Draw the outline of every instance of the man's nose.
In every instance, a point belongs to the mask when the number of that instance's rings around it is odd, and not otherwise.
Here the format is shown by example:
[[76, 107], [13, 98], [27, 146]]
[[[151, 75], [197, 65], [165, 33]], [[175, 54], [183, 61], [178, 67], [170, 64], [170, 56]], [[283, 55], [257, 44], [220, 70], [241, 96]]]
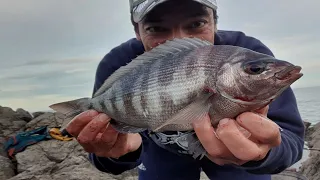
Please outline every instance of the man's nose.
[[174, 28], [172, 31], [172, 38], [171, 36], [172, 39], [177, 38], [182, 38], [189, 37], [188, 34], [189, 33], [186, 33], [183, 29], [178, 27], [179, 28]]
[[168, 40], [172, 40], [176, 38], [181, 38], [179, 39], [187, 37], [193, 37], [182, 29], [180, 28], [175, 28], [171, 30], [170, 34], [167, 34], [167, 37], [161, 41], [157, 42], [160, 44], [164, 43]]

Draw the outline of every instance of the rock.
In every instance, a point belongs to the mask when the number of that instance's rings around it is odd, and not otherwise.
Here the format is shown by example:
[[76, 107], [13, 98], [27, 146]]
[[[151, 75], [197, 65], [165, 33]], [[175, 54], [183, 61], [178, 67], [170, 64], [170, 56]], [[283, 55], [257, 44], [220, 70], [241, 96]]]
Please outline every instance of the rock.
[[29, 112], [21, 108], [19, 108], [16, 110], [16, 114], [17, 113], [19, 118], [27, 122], [31, 121], [33, 117], [32, 116]]
[[[0, 106], [0, 144], [1, 146], [2, 147], [6, 137], [7, 137], [22, 131], [25, 129], [25, 125], [27, 124], [24, 120], [20, 119], [18, 114], [10, 108]], [[0, 155], [3, 155], [3, 152], [1, 147], [0, 153]]]
[[37, 128], [43, 126], [47, 126], [50, 128], [57, 127], [61, 127], [65, 120], [65, 116], [63, 114], [57, 113], [46, 112], [38, 116], [26, 124], [26, 130], [29, 130]]
[[4, 115], [5, 114], [15, 114], [15, 113], [10, 107], [6, 107], [0, 106], [0, 114]]
[[[0, 148], [0, 156], [7, 157], [7, 153], [5, 152], [4, 148]], [[3, 147], [5, 140], [5, 138], [4, 137], [0, 137], [0, 147]]]
[[15, 174], [15, 168], [11, 161], [7, 156], [7, 154], [4, 149], [3, 147], [5, 140], [5, 138], [12, 135], [16, 133], [24, 130], [26, 122], [24, 120], [20, 119], [16, 112], [12, 110], [12, 109], [8, 107], [4, 107], [0, 106], [0, 158], [0, 180], [6, 180], [14, 176]]
[[6, 180], [14, 176], [15, 176], [14, 167], [11, 161], [11, 160], [6, 157], [0, 156], [0, 180]]
[[311, 139], [308, 145], [309, 145], [310, 148], [319, 148], [319, 146], [317, 146], [317, 142], [318, 144], [320, 141], [320, 123], [318, 123], [312, 127], [312, 131], [310, 133], [310, 139]]
[[[320, 170], [319, 172], [320, 166], [320, 123], [319, 123], [312, 127], [312, 128], [310, 131], [308, 136], [309, 142], [308, 144], [309, 148], [313, 148], [310, 150], [309, 158], [304, 162], [303, 162], [301, 167], [299, 171], [300, 172], [305, 175], [311, 180], [316, 180], [320, 179]], [[315, 149], [315, 150], [311, 150], [313, 149]]]
[[272, 175], [272, 180], [308, 180], [307, 177], [298, 172], [293, 171], [289, 170], [286, 170], [278, 174]]
[[20, 118], [18, 114], [10, 108], [6, 107], [1, 107], [0, 105], [0, 137], [4, 138], [8, 136], [10, 136], [18, 132], [23, 131], [27, 122], [21, 119]]
[[306, 124], [305, 122], [306, 131], [305, 129], [305, 139], [308, 143], [309, 142], [312, 140], [312, 136], [311, 136], [314, 131], [315, 131], [314, 126], [312, 126], [310, 122], [310, 124]]
[[[4, 174], [7, 176], [0, 178], [0, 180], [32, 180], [37, 179], [41, 180], [56, 179], [81, 180], [83, 179], [92, 180], [114, 180], [119, 179], [130, 180], [137, 179], [137, 170], [135, 169], [128, 171], [116, 176], [101, 172], [94, 167], [88, 160], [88, 155], [78, 143], [76, 140], [68, 141], [61, 141], [53, 139], [51, 140], [45, 140], [29, 146], [23, 151], [18, 153], [15, 155], [16, 165], [16, 174], [14, 173], [15, 168], [9, 159], [2, 157], [5, 160], [0, 160], [1, 166], [0, 175]], [[3, 131], [12, 135], [17, 133], [14, 130], [20, 131], [22, 129], [28, 131], [42, 126], [55, 127], [64, 127], [68, 121], [63, 114], [49, 112], [40, 114], [29, 122], [22, 123], [22, 121], [12, 109], [5, 108], [0, 111], [3, 112], [0, 117], [3, 123], [0, 125], [5, 125]], [[20, 127], [12, 130], [11, 126]]]
[[26, 123], [28, 123], [21, 119], [20, 119], [19, 115], [13, 110], [12, 109], [8, 107], [4, 107], [0, 106], [0, 158], [0, 180], [6, 180], [15, 175], [15, 167], [7, 156], [7, 151], [6, 153], [3, 147], [5, 142], [6, 137], [12, 136], [18, 132], [24, 131]]
[[[30, 180], [35, 178], [38, 179], [59, 179], [78, 180], [82, 179], [95, 180], [106, 180], [123, 179], [127, 180], [132, 179], [137, 179], [137, 176], [132, 176], [132, 173], [129, 171], [121, 175], [117, 176], [110, 175], [99, 171], [89, 162], [87, 158], [87, 154], [82, 148], [75, 140], [69, 141], [48, 140], [40, 142], [35, 145], [30, 146], [24, 151], [17, 154], [16, 157], [18, 164], [17, 166], [19, 174], [9, 180]], [[125, 177], [126, 174], [131, 176], [129, 177]]]
[[32, 114], [33, 118], [35, 118], [43, 114], [45, 114], [45, 112], [35, 112], [33, 113]]
[[303, 124], [304, 122], [305, 128], [306, 129], [310, 129], [308, 128], [312, 125], [310, 124], [312, 123], [304, 121]]

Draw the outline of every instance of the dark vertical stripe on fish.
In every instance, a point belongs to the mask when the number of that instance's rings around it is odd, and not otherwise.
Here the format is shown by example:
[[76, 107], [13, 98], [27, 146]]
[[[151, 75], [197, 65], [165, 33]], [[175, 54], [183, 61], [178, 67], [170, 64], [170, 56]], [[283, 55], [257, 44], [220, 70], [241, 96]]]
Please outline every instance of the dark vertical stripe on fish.
[[90, 109], [94, 109], [93, 103], [91, 101], [90, 103], [89, 101], [88, 106], [89, 111]]
[[[170, 94], [166, 92], [159, 92], [160, 101], [161, 103], [161, 107], [163, 107], [167, 110], [161, 110], [164, 111], [174, 111], [174, 103]], [[167, 112], [170, 114], [173, 112]]]
[[133, 99], [133, 92], [132, 94], [128, 94], [124, 95], [123, 99], [123, 103], [125, 110], [125, 114], [126, 112], [127, 116], [133, 116], [138, 114], [140, 113], [136, 112], [134, 107], [132, 99]]
[[141, 88], [140, 90], [141, 94], [141, 106], [143, 110], [143, 111], [147, 109], [147, 101], [148, 87], [149, 73], [151, 68], [144, 68], [143, 72], [144, 71], [145, 71], [143, 75], [142, 74]]
[[[174, 67], [173, 61], [166, 61], [165, 59], [161, 61], [160, 60], [159, 70], [159, 74], [158, 74], [157, 78], [157, 82], [159, 86], [167, 86], [171, 84], [174, 78], [173, 76], [174, 72], [175, 72], [173, 67]], [[166, 75], [161, 75], [160, 71], [161, 72], [162, 72], [167, 70]], [[169, 67], [171, 68], [168, 68]]]
[[105, 105], [106, 101], [103, 100], [105, 99], [101, 99], [99, 102], [100, 106], [101, 106], [101, 110], [104, 111], [108, 110], [107, 109], [106, 104]]
[[[111, 108], [112, 106], [111, 112], [113, 112], [113, 114], [117, 116], [119, 114], [118, 111], [117, 107], [116, 106], [116, 101], [120, 100], [117, 98], [115, 98], [110, 101], [111, 103]], [[115, 97], [116, 92], [114, 89], [112, 92], [113, 95], [111, 96]]]
[[199, 65], [197, 64], [196, 64], [199, 58], [201, 58], [200, 54], [199, 57], [191, 54], [190, 54], [184, 57], [186, 59], [182, 62], [186, 63], [185, 73], [187, 78], [189, 79], [195, 77], [193, 76], [199, 72], [199, 67], [195, 67]]

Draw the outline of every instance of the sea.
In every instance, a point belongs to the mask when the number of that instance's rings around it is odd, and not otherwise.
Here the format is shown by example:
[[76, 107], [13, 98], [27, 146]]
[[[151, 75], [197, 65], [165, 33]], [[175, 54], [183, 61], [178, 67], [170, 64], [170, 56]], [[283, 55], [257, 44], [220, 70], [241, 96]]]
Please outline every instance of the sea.
[[297, 100], [297, 104], [299, 109], [300, 114], [303, 120], [312, 123], [313, 125], [319, 122], [320, 122], [320, 87], [309, 87], [307, 88], [293, 88], [293, 90]]
[[[305, 88], [293, 88], [294, 93], [296, 97], [297, 103], [299, 110], [301, 116], [304, 121], [309, 122], [313, 125], [320, 122], [320, 87], [309, 87]], [[298, 170], [301, 165], [303, 161], [307, 160], [308, 157], [310, 152], [309, 150], [305, 149], [303, 153], [302, 159], [290, 167], [295, 168]], [[305, 145], [305, 148], [307, 148], [307, 145]]]

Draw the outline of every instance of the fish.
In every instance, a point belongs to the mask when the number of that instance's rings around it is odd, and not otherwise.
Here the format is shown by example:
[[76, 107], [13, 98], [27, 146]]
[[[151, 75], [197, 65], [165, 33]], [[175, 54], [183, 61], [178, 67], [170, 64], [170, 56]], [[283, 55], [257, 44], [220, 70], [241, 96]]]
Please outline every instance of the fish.
[[[257, 110], [269, 104], [293, 83], [303, 76], [302, 68], [287, 61], [278, 59], [272, 56], [241, 47], [230, 45], [215, 45], [211, 42], [193, 37], [169, 40], [138, 56], [126, 65], [122, 66], [106, 79], [102, 86], [96, 91], [92, 97], [86, 97], [53, 104], [48, 107], [69, 117], [73, 117], [82, 112], [92, 109], [106, 114], [111, 118], [110, 125], [120, 133], [139, 133], [147, 130], [151, 132], [180, 131], [193, 131], [192, 123], [200, 120], [209, 114], [212, 124], [215, 128], [222, 118], [234, 118], [243, 112]], [[187, 139], [190, 153], [196, 158], [204, 155], [205, 151], [195, 135], [191, 134]]]

